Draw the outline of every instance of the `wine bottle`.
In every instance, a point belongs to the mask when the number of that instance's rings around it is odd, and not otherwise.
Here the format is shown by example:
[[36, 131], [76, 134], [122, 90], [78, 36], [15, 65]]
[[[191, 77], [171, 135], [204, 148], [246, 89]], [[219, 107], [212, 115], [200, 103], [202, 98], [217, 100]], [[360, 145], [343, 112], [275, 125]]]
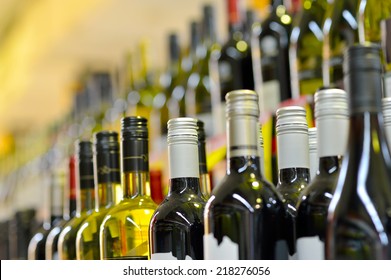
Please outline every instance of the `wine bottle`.
[[258, 96], [256, 92], [249, 90], [239, 90], [229, 92], [226, 97], [227, 133], [227, 174], [220, 183], [213, 189], [212, 194], [205, 207], [204, 216], [205, 224], [204, 247], [204, 259], [276, 259], [282, 257], [278, 255], [286, 245], [284, 222], [285, 208], [281, 197], [274, 186], [263, 179], [260, 167], [259, 142], [259, 130], [258, 121], [259, 115]]
[[330, 0], [327, 5], [324, 23], [322, 28], [324, 41], [322, 52], [323, 66], [322, 73], [324, 86], [331, 87], [337, 87], [343, 89], [343, 72], [342, 68], [343, 60], [343, 53], [346, 48], [358, 42], [358, 24], [356, 15], [358, 10], [359, 0]]
[[[187, 84], [186, 93], [186, 116], [193, 117], [203, 121], [205, 125], [205, 130], [208, 135], [213, 135], [216, 120], [213, 117], [212, 97], [211, 92], [211, 85], [209, 64], [212, 52], [217, 48], [216, 30], [215, 21], [215, 11], [212, 5], [207, 4], [203, 6], [203, 11], [202, 20], [200, 24], [193, 23], [192, 33], [194, 34], [192, 37], [196, 42], [192, 43], [193, 47], [193, 69], [190, 74]], [[197, 37], [200, 38], [200, 42], [197, 42]], [[201, 35], [196, 35], [198, 33]], [[220, 97], [218, 101], [220, 102]]]
[[192, 118], [177, 118], [169, 120], [168, 125], [168, 136], [167, 136], [169, 160], [169, 192], [165, 199], [157, 208], [151, 220], [150, 227], [150, 243], [151, 259], [192, 259], [203, 260], [203, 240], [204, 228], [203, 213], [206, 200], [201, 193], [200, 184], [198, 152], [197, 120]]
[[149, 242], [148, 231], [150, 220], [157, 206], [151, 198], [149, 171], [148, 140], [147, 118], [131, 116], [129, 117], [124, 117], [121, 122], [121, 147], [123, 196], [122, 200], [107, 213], [100, 227], [100, 259], [129, 259], [133, 260], [142, 259], [148, 259], [149, 255]]
[[382, 110], [384, 121], [384, 128], [388, 145], [391, 147], [391, 97], [383, 97], [382, 100]]
[[315, 93], [315, 116], [317, 125], [318, 171], [309, 185], [303, 192], [297, 204], [296, 235], [297, 253], [298, 259], [325, 259], [325, 244], [327, 211], [336, 186], [337, 181], [341, 166], [342, 156], [345, 154], [347, 146], [347, 134], [349, 129], [348, 112], [348, 103], [346, 91], [337, 88], [321, 89]]
[[287, 225], [286, 232], [290, 249], [289, 254], [291, 258], [296, 258], [294, 242], [295, 240], [295, 222], [297, 215], [296, 205], [301, 193], [308, 185], [310, 181], [309, 160], [309, 152], [308, 125], [306, 119], [306, 112], [304, 108], [299, 106], [288, 106], [279, 108], [276, 112], [277, 117], [276, 130], [277, 134], [278, 168], [279, 169], [278, 182], [276, 187], [283, 197], [283, 201], [286, 207], [286, 223]]
[[47, 164], [51, 171], [51, 183], [48, 190], [49, 194], [48, 208], [42, 225], [30, 240], [28, 248], [28, 260], [45, 260], [46, 258], [45, 246], [47, 239], [48, 235], [52, 229], [54, 227], [60, 222], [62, 215], [63, 204], [64, 186], [64, 174], [57, 169], [58, 160], [56, 157], [56, 148], [54, 147], [47, 156]]
[[76, 213], [76, 186], [75, 156], [71, 155], [69, 158], [68, 167], [68, 178], [67, 183], [68, 189], [64, 198], [64, 202], [63, 217], [61, 222], [54, 226], [48, 234], [45, 246], [45, 256], [46, 260], [55, 260], [59, 259], [58, 252], [58, 242], [59, 236], [64, 227], [68, 221], [74, 217]]
[[92, 260], [100, 260], [99, 237], [99, 232], [100, 226], [104, 218], [108, 211], [118, 204], [122, 196], [122, 191], [120, 179], [120, 167], [119, 150], [118, 133], [113, 131], [100, 131], [94, 135], [94, 151], [95, 185], [95, 211], [88, 216], [81, 224], [77, 233], [76, 240], [76, 255], [79, 260], [87, 259]]
[[349, 127], [348, 148], [343, 160], [335, 192], [328, 209], [326, 239], [326, 259], [391, 259], [391, 216], [390, 212], [391, 206], [391, 158], [385, 135], [383, 124], [383, 115], [381, 110], [382, 84], [382, 65], [379, 45], [367, 43], [350, 47], [345, 54], [344, 63], [345, 86], [349, 95]]
[[60, 260], [76, 260], [76, 235], [82, 222], [84, 221], [87, 216], [91, 214], [94, 208], [94, 180], [93, 157], [92, 145], [91, 141], [83, 140], [77, 140], [75, 149], [76, 159], [76, 178], [77, 176], [76, 199], [77, 203], [75, 216], [67, 222], [59, 236], [58, 243], [58, 254]]
[[211, 190], [211, 185], [210, 178], [207, 166], [206, 140], [206, 138], [203, 121], [199, 120], [197, 120], [197, 124], [198, 146], [198, 152], [199, 166], [200, 188], [202, 194], [207, 200], [210, 196]]
[[358, 28], [359, 42], [361, 43], [370, 42], [380, 44], [381, 42], [381, 24], [382, 20], [388, 19], [391, 15], [391, 0], [359, 0], [358, 12], [357, 13]]
[[294, 19], [289, 45], [289, 60], [292, 94], [293, 98], [297, 98], [301, 95], [314, 95], [317, 89], [323, 86], [322, 75], [322, 55], [323, 35], [322, 28], [327, 5], [327, 0], [306, 0], [302, 2], [301, 9], [299, 13]]
[[220, 121], [215, 128], [215, 133], [218, 134], [225, 131], [225, 124], [222, 122], [224, 114], [224, 103], [226, 93], [233, 90], [244, 89], [254, 89], [253, 67], [252, 63], [250, 42], [245, 40], [246, 38], [244, 30], [244, 18], [245, 14], [242, 6], [240, 0], [226, 0], [226, 4], [228, 24], [228, 38], [222, 46], [215, 48], [211, 55], [210, 64], [210, 75], [211, 81], [212, 105], [214, 110], [215, 120], [220, 119]]
[[251, 45], [254, 70], [254, 79], [256, 91], [261, 97], [260, 107], [262, 112], [274, 112], [277, 108], [281, 101], [287, 100], [292, 97], [289, 67], [289, 38], [291, 30], [292, 19], [284, 5], [284, 0], [272, 0], [270, 5], [271, 9], [268, 17], [262, 21], [254, 24]]
[[312, 127], [308, 129], [309, 143], [309, 153], [310, 173], [310, 178], [311, 180], [315, 177], [318, 170], [319, 164], [319, 162], [317, 150], [317, 127]]

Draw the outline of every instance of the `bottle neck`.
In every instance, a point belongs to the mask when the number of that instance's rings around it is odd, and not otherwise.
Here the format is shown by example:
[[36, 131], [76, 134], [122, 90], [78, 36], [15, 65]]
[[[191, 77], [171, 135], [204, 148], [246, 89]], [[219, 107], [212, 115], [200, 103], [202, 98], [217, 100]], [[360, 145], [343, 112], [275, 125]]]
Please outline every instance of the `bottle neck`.
[[237, 32], [241, 32], [243, 27], [242, 17], [242, 13], [240, 5], [240, 0], [227, 0], [228, 23], [228, 30], [231, 37]]
[[227, 156], [228, 160], [234, 157], [260, 157], [259, 144], [259, 126], [257, 118], [250, 116], [242, 116], [228, 117], [227, 124]]
[[137, 172], [127, 172], [123, 173], [122, 177], [123, 183], [123, 197], [126, 198], [133, 198], [137, 196], [146, 196], [150, 197], [151, 195], [150, 184], [149, 172], [145, 171], [139, 171]]
[[182, 178], [199, 178], [200, 171], [199, 158], [199, 153], [197, 143], [187, 142], [183, 142], [179, 143], [173, 143], [168, 145], [169, 165], [169, 179]]
[[319, 173], [317, 173], [321, 176], [326, 176], [338, 173], [340, 169], [342, 161], [342, 156], [326, 156], [324, 157], [320, 157], [319, 160], [319, 167], [318, 169]]
[[68, 181], [68, 185], [69, 187], [68, 192], [66, 196], [64, 196], [67, 201], [65, 201], [64, 206], [64, 219], [67, 220], [71, 218], [75, 215], [76, 211], [77, 203], [77, 191], [76, 174], [75, 157], [72, 155], [69, 159]]
[[308, 131], [307, 133], [299, 131], [293, 131], [291, 132], [277, 133], [277, 154], [279, 170], [285, 169], [296, 168], [300, 168], [309, 169], [310, 166], [309, 161], [309, 148]]
[[78, 200], [79, 203], [77, 204], [76, 211], [76, 216], [80, 216], [82, 213], [87, 212], [94, 209], [94, 197], [95, 197], [93, 188], [82, 188], [84, 189], [80, 189], [80, 197]]
[[361, 155], [365, 153], [367, 154], [373, 151], [377, 153], [388, 150], [388, 148], [385, 137], [383, 121], [383, 115], [378, 113], [372, 112], [365, 112], [358, 114], [353, 114], [350, 118], [350, 125], [348, 143], [348, 150], [347, 154], [349, 158], [353, 154], [356, 158], [352, 158], [350, 159], [358, 162], [361, 158]]
[[106, 183], [99, 183], [97, 186], [97, 190], [95, 194], [95, 207], [97, 211], [100, 207], [109, 207], [114, 205], [118, 203], [122, 197], [118, 193], [118, 192], [122, 193], [121, 189], [123, 188], [119, 182], [108, 182]]
[[297, 181], [305, 181], [309, 184], [310, 174], [309, 168], [292, 168], [294, 167], [290, 168], [279, 169], [279, 176], [278, 183], [279, 185], [284, 184], [289, 184], [289, 185]]
[[197, 195], [201, 195], [201, 193], [199, 185], [199, 178], [191, 177], [192, 178], [187, 177], [184, 177], [180, 178], [171, 178], [169, 181], [169, 191], [168, 195], [170, 195], [174, 193], [181, 195], [182, 195], [187, 192], [191, 192], [196, 194]]
[[227, 174], [235, 174], [248, 173], [252, 173], [258, 178], [262, 177], [261, 173], [260, 162], [260, 157], [256, 155], [252, 156], [245, 156], [231, 157], [227, 162]]
[[317, 136], [318, 157], [320, 158], [324, 157], [341, 156], [346, 152], [348, 135], [349, 127], [349, 118], [346, 116], [337, 116], [332, 117], [332, 116], [327, 117], [317, 118]]

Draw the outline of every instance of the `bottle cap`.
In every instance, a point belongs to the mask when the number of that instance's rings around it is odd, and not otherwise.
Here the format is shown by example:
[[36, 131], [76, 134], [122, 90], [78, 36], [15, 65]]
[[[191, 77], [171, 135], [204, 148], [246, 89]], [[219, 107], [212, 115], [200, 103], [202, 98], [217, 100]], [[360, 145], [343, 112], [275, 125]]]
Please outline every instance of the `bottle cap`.
[[316, 127], [312, 127], [308, 129], [309, 141], [309, 151], [316, 151], [317, 149], [317, 129]]
[[386, 97], [382, 98], [382, 107], [384, 122], [385, 125], [390, 125], [391, 123], [391, 97]]
[[304, 108], [299, 106], [288, 106], [280, 108], [276, 111], [277, 120], [276, 123], [276, 131], [277, 135], [285, 133], [292, 133], [290, 132], [298, 133], [300, 132], [308, 134], [308, 124], [306, 118], [306, 112]]
[[243, 115], [248, 116], [253, 116], [259, 119], [259, 114], [258, 95], [255, 91], [243, 89], [239, 89], [241, 90], [236, 90], [228, 92], [225, 97], [226, 101], [226, 118]]
[[346, 91], [336, 88], [330, 88], [318, 90], [315, 94], [314, 98], [315, 106], [315, 118], [318, 119], [323, 117], [327, 117], [329, 116], [334, 118], [342, 116], [343, 117], [349, 117], [348, 102], [348, 97]]
[[91, 141], [83, 140], [77, 140], [76, 143], [75, 147], [76, 155], [77, 155], [79, 159], [91, 159], [92, 161], [93, 153], [92, 147], [92, 143]]
[[182, 117], [178, 118], [170, 119], [167, 124], [168, 130], [167, 139], [168, 145], [180, 143], [186, 143], [198, 145], [197, 121], [196, 119], [187, 117]]
[[122, 118], [121, 123], [121, 135], [122, 141], [127, 140], [148, 140], [148, 136], [147, 119], [143, 117], [139, 116], [128, 116], [130, 117], [126, 117]]
[[383, 67], [381, 61], [381, 50], [379, 45], [368, 43], [351, 46], [348, 48], [344, 55], [344, 61], [343, 66], [345, 81], [345, 87], [349, 95], [349, 105], [350, 113], [374, 112], [378, 113], [381, 109], [382, 85], [382, 71]]

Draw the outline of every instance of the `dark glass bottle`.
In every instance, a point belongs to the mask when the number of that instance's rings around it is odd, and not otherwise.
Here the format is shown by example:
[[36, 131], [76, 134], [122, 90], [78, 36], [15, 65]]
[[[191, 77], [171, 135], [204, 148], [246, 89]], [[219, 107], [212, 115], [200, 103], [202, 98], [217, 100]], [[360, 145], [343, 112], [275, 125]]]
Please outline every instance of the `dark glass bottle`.
[[207, 166], [206, 140], [206, 137], [204, 128], [204, 124], [201, 120], [197, 120], [197, 124], [198, 144], [199, 171], [200, 181], [200, 188], [201, 192], [206, 199], [210, 198], [211, 189], [211, 185], [210, 178]]
[[349, 129], [348, 112], [348, 104], [346, 92], [340, 89], [332, 88], [319, 90], [315, 94], [315, 115], [317, 127], [318, 151], [318, 160], [319, 166], [315, 176], [309, 185], [303, 192], [297, 204], [296, 236], [297, 254], [298, 259], [324, 259], [325, 255], [324, 246], [326, 231], [327, 210], [334, 192], [340, 169], [342, 157], [346, 153], [347, 139], [347, 134]]
[[271, 0], [271, 10], [267, 18], [261, 22], [255, 24], [253, 30], [251, 45], [255, 77], [254, 78], [256, 91], [261, 97], [261, 112], [274, 112], [278, 107], [279, 103], [292, 97], [291, 90], [291, 86], [289, 62], [289, 38], [291, 30], [292, 18], [284, 4], [284, 0]]
[[228, 21], [228, 38], [224, 44], [218, 48], [215, 48], [211, 54], [210, 67], [211, 86], [215, 120], [220, 119], [220, 123], [216, 123], [215, 131], [216, 135], [225, 131], [225, 125], [223, 121], [224, 117], [224, 106], [225, 96], [229, 91], [241, 89], [254, 89], [254, 84], [252, 60], [250, 43], [247, 39], [244, 29], [245, 18], [245, 13], [239, 0], [226, 0], [227, 15]]
[[100, 131], [94, 135], [94, 151], [95, 185], [95, 211], [88, 216], [81, 224], [76, 237], [76, 253], [77, 259], [81, 260], [85, 259], [96, 260], [100, 260], [99, 235], [100, 226], [104, 218], [108, 211], [118, 204], [122, 197], [122, 189], [120, 177], [120, 162], [118, 137], [118, 133], [113, 131]]
[[67, 222], [59, 236], [58, 243], [59, 260], [76, 260], [76, 236], [80, 226], [87, 216], [91, 214], [94, 208], [94, 180], [93, 157], [92, 145], [91, 141], [80, 140], [76, 142], [75, 152], [76, 156], [76, 180], [77, 184], [76, 191], [76, 201], [77, 203], [75, 216]]
[[76, 213], [76, 183], [75, 156], [71, 155], [69, 158], [68, 169], [68, 189], [65, 193], [64, 198], [64, 207], [62, 221], [55, 226], [53, 228], [49, 233], [46, 241], [45, 250], [45, 254], [46, 260], [55, 260], [59, 259], [58, 252], [58, 242], [59, 236], [64, 227], [68, 221], [74, 217]]
[[323, 37], [324, 37], [322, 54], [323, 64], [323, 82], [324, 86], [343, 88], [343, 71], [342, 67], [343, 61], [343, 53], [346, 48], [358, 42], [358, 25], [356, 16], [358, 10], [359, 0], [330, 0], [327, 5], [324, 23], [323, 26]]
[[382, 85], [382, 67], [379, 45], [367, 44], [351, 46], [345, 54], [344, 65], [345, 87], [349, 95], [349, 110], [350, 108], [348, 147], [344, 157], [335, 192], [328, 209], [326, 239], [326, 259], [391, 259], [391, 158], [385, 135], [383, 124], [383, 115], [381, 109]]
[[168, 123], [168, 134], [167, 139], [168, 145], [170, 181], [169, 184], [169, 192], [165, 199], [157, 208], [151, 220], [150, 227], [150, 243], [151, 259], [192, 259], [203, 260], [203, 242], [204, 226], [203, 213], [206, 200], [203, 196], [200, 189], [199, 174], [198, 147], [197, 124], [196, 119], [190, 118], [177, 118], [171, 119]]
[[295, 249], [294, 243], [295, 237], [295, 223], [297, 215], [296, 205], [301, 193], [307, 186], [310, 180], [309, 161], [309, 152], [308, 125], [306, 119], [306, 112], [304, 108], [299, 106], [286, 106], [277, 110], [277, 120], [276, 127], [277, 135], [278, 165], [279, 171], [277, 189], [281, 194], [286, 208], [286, 233], [290, 248], [289, 255], [294, 259]]
[[204, 254], [204, 259], [277, 259], [287, 255], [286, 244], [284, 237], [284, 224], [285, 208], [280, 195], [274, 186], [262, 179], [259, 149], [259, 128], [258, 119], [259, 115], [258, 96], [254, 91], [246, 90], [236, 90], [228, 93], [226, 97], [227, 127], [227, 174], [220, 183], [214, 188], [205, 208], [204, 217], [205, 221]]

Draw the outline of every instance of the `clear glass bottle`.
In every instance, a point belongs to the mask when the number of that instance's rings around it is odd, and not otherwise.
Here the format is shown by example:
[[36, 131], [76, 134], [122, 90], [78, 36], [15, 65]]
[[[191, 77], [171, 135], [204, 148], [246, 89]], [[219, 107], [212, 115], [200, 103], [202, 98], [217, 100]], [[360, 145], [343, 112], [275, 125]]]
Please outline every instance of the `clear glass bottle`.
[[351, 46], [344, 55], [344, 66], [345, 86], [349, 96], [349, 125], [348, 148], [343, 160], [335, 192], [328, 209], [326, 239], [326, 259], [391, 259], [391, 158], [383, 126], [383, 116], [381, 107], [382, 87], [382, 65], [379, 45], [369, 44]]
[[290, 72], [292, 93], [293, 98], [297, 98], [301, 95], [314, 95], [317, 89], [323, 86], [322, 73], [322, 60], [323, 38], [322, 28], [327, 6], [327, 0], [303, 0], [300, 12], [294, 19], [292, 31], [290, 36], [289, 49]]
[[347, 136], [349, 128], [348, 111], [348, 100], [347, 93], [343, 90], [335, 88], [321, 89], [315, 93], [315, 115], [317, 127], [318, 165], [318, 171], [307, 188], [303, 191], [297, 206], [296, 233], [297, 255], [298, 259], [324, 259], [325, 255], [325, 241], [327, 212], [331, 200], [333, 196], [341, 166], [342, 158], [346, 151], [347, 145]]
[[214, 188], [205, 208], [204, 216], [205, 224], [204, 247], [204, 259], [277, 259], [285, 256], [278, 255], [284, 247], [286, 251], [285, 226], [285, 209], [282, 198], [273, 185], [262, 178], [259, 149], [259, 126], [258, 121], [259, 115], [258, 96], [256, 92], [249, 90], [238, 90], [229, 92], [226, 96], [227, 132], [227, 174], [220, 183]]
[[169, 192], [165, 199], [157, 208], [151, 220], [150, 227], [150, 241], [151, 259], [194, 259], [203, 260], [203, 241], [204, 227], [203, 212], [206, 201], [201, 192], [199, 170], [198, 151], [197, 120], [192, 118], [177, 118], [169, 120], [168, 125], [168, 134], [167, 138], [168, 146], [170, 179], [169, 186]]
[[45, 247], [45, 254], [46, 260], [59, 260], [58, 251], [58, 242], [59, 236], [64, 227], [68, 221], [74, 217], [76, 213], [76, 175], [75, 156], [72, 154], [69, 158], [67, 175], [68, 175], [67, 185], [68, 189], [65, 193], [64, 198], [64, 205], [63, 216], [62, 221], [52, 228], [47, 237]]
[[91, 260], [100, 260], [99, 237], [99, 232], [100, 226], [104, 218], [108, 211], [118, 204], [122, 197], [122, 189], [120, 177], [120, 161], [119, 150], [118, 133], [113, 131], [101, 131], [94, 134], [94, 149], [95, 187], [95, 210], [81, 224], [76, 237], [76, 255], [78, 260], [88, 259]]
[[149, 170], [148, 139], [147, 118], [131, 116], [122, 119], [121, 136], [122, 183], [123, 191], [123, 197], [121, 201], [107, 213], [100, 227], [100, 259], [126, 259], [133, 260], [149, 258], [149, 242], [148, 231], [151, 218], [156, 208], [156, 204], [151, 197]]
[[76, 260], [76, 236], [80, 226], [87, 216], [91, 214], [94, 208], [94, 179], [93, 156], [92, 145], [91, 141], [81, 140], [76, 142], [75, 152], [76, 156], [76, 178], [77, 176], [76, 199], [77, 203], [75, 216], [66, 223], [59, 236], [58, 243], [58, 255], [60, 260]]
[[323, 82], [324, 86], [331, 87], [344, 88], [343, 79], [343, 72], [342, 68], [343, 60], [343, 54], [346, 48], [358, 42], [358, 26], [357, 15], [359, 0], [328, 0], [328, 4], [326, 10], [325, 18], [322, 30], [324, 39], [322, 54], [323, 64]]

